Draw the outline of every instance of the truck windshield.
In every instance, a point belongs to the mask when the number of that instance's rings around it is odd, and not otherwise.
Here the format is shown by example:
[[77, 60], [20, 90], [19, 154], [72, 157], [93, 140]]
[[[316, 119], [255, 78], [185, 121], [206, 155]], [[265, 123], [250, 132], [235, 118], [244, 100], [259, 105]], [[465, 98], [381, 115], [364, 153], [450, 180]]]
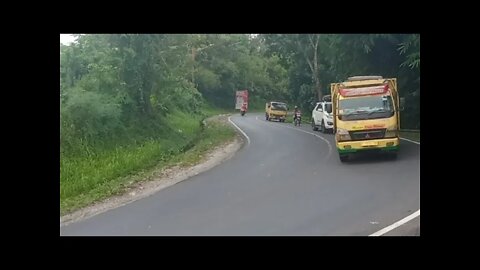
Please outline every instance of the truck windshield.
[[391, 96], [389, 95], [384, 95], [382, 96], [368, 96], [351, 98], [347, 99], [343, 99], [339, 101], [339, 119], [344, 121], [353, 120], [360, 120], [380, 118], [387, 118], [393, 116], [394, 112], [394, 108]]
[[272, 103], [272, 110], [274, 110], [287, 111], [287, 107], [285, 103]]

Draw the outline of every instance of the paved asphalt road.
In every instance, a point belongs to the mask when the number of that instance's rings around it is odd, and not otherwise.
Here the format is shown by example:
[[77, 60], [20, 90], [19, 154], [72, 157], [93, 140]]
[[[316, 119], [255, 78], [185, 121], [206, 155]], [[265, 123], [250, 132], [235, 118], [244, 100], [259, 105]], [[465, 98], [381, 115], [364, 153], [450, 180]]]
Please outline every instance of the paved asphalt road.
[[[246, 143], [232, 158], [212, 169], [163, 190], [151, 196], [73, 224], [60, 228], [60, 235], [129, 235], [136, 236], [147, 235], [170, 236], [196, 235], [251, 236], [368, 236], [416, 212], [420, 207], [420, 145], [401, 140], [401, 148], [397, 160], [390, 160], [382, 156], [374, 155], [359, 156], [344, 164], [339, 161], [333, 135], [312, 131], [310, 126], [295, 127], [291, 124], [265, 121], [261, 114], [248, 114], [244, 117], [235, 114], [231, 119], [250, 137], [250, 144]], [[384, 235], [420, 235], [420, 216]]]

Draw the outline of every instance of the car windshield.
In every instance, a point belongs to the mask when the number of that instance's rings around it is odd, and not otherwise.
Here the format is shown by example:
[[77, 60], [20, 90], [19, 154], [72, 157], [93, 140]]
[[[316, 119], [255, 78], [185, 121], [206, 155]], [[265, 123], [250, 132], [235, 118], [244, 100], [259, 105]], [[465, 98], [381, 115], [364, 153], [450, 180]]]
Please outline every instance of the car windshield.
[[272, 110], [274, 110], [287, 111], [287, 107], [285, 103], [273, 103], [271, 104], [272, 106]]
[[331, 103], [327, 103], [326, 105], [325, 103], [325, 111], [328, 113], [332, 113], [332, 104]]
[[394, 112], [394, 108], [391, 96], [389, 95], [385, 95], [381, 96], [368, 96], [343, 99], [339, 101], [339, 116], [341, 120], [358, 120], [380, 118], [385, 118], [393, 116]]

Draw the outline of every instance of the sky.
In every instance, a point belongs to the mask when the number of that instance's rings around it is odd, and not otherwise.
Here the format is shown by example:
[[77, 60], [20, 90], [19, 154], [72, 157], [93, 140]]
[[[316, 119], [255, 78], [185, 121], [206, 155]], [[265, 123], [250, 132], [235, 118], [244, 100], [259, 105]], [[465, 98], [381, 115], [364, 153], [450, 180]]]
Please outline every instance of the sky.
[[63, 45], [68, 45], [76, 39], [70, 34], [60, 34], [60, 43], [65, 44]]
[[[68, 45], [76, 39], [71, 35], [73, 34], [60, 34], [60, 43], [65, 44], [63, 45]], [[250, 34], [253, 36], [259, 35], [257, 34]]]

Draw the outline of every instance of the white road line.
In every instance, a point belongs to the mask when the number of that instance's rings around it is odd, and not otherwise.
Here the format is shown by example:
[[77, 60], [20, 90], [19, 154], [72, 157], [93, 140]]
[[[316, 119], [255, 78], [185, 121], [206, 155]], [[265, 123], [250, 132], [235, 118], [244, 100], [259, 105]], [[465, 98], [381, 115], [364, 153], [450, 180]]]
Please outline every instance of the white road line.
[[403, 138], [401, 138], [399, 139], [407, 141], [420, 145], [420, 142], [417, 142], [409, 139]]
[[250, 144], [250, 139], [246, 133], [232, 121], [231, 122], [231, 117], [232, 116], [228, 117], [229, 122], [235, 126], [247, 139], [248, 145]]
[[380, 236], [400, 226], [417, 217], [420, 216], [420, 208], [419, 210], [412, 214], [406, 217], [399, 221], [395, 222], [395, 223], [376, 232], [368, 236]]
[[[401, 138], [399, 139], [407, 141], [420, 145], [420, 142], [414, 141], [409, 139], [403, 138]], [[317, 134], [309, 133], [312, 134], [318, 137], [322, 138], [322, 137], [315, 135]], [[261, 120], [257, 117], [259, 116], [256, 116], [256, 120]], [[329, 143], [330, 149], [331, 147]]]
[[[418, 211], [401, 220], [396, 222], [388, 227], [384, 228], [379, 231], [375, 233], [370, 235], [371, 236], [379, 236], [388, 232], [398, 227], [419, 216], [420, 216], [420, 208]], [[332, 151], [332, 146], [329, 141], [328, 141], [324, 138], [323, 137], [313, 133], [306, 131], [302, 129], [294, 128], [282, 125], [281, 126], [292, 129], [311, 134], [327, 142], [328, 146], [328, 155], [330, 155]], [[402, 140], [411, 142], [420, 145], [420, 143], [418, 142], [403, 138], [399, 138]], [[256, 119], [260, 121], [260, 120], [258, 116], [254, 118]]]
[[[309, 134], [313, 135], [321, 139], [326, 142], [329, 148], [329, 152], [327, 156], [327, 158], [331, 155], [332, 149], [332, 147], [329, 141], [321, 136], [318, 135], [298, 128], [293, 128], [286, 125], [277, 125], [280, 127], [284, 127], [299, 131]], [[257, 115], [256, 119], [262, 122], [264, 121], [259, 120]], [[271, 124], [273, 123], [268, 123]]]
[[[384, 234], [406, 223], [412, 219], [418, 216], [420, 216], [420, 210], [419, 210], [414, 213], [395, 223], [383, 229], [382, 229], [375, 233], [370, 235], [371, 236], [379, 236]], [[321, 136], [318, 135], [298, 128], [294, 128], [283, 125], [279, 125], [281, 126], [292, 129], [296, 130], [313, 135], [323, 140], [328, 143], [329, 149], [329, 153], [327, 157], [330, 156], [332, 149], [330, 142]], [[400, 139], [414, 143], [420, 145], [420, 142], [418, 142], [411, 140], [403, 138], [400, 138]], [[260, 121], [257, 115], [256, 119]]]
[[284, 126], [284, 127], [289, 128], [295, 130], [296, 130], [309, 134], [313, 135], [321, 139], [326, 142], [329, 148], [329, 152], [327, 156], [328, 157], [330, 156], [332, 151], [332, 147], [329, 141], [323, 137], [319, 135], [297, 128], [293, 128], [288, 126]]

